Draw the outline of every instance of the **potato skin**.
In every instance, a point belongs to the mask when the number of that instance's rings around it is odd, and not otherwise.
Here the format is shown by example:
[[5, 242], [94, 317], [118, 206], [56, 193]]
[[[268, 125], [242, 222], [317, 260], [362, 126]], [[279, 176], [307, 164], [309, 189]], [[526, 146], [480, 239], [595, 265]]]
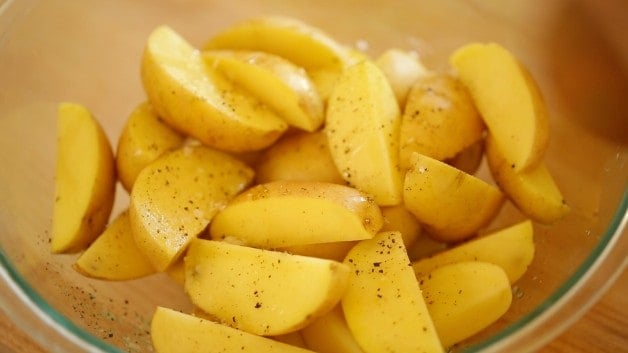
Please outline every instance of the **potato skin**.
[[481, 140], [485, 130], [485, 126], [466, 87], [455, 78], [447, 74], [433, 74], [421, 78], [416, 81], [410, 90], [401, 120], [400, 135], [400, 165], [404, 170], [410, 168], [412, 154], [416, 152], [442, 161], [453, 157], [468, 147]]
[[127, 120], [118, 141], [116, 156], [116, 163], [118, 178], [125, 189], [130, 191], [135, 180], [142, 169], [163, 154], [176, 148], [183, 143], [184, 137], [162, 121], [148, 102], [144, 102], [137, 107], [131, 114]]

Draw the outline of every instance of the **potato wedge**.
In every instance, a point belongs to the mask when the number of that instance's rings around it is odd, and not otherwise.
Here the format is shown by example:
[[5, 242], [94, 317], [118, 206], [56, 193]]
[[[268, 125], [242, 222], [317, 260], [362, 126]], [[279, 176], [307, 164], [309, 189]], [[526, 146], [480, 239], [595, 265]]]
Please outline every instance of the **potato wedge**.
[[382, 71], [388, 80], [400, 107], [405, 106], [408, 93], [415, 82], [422, 77], [428, 75], [428, 71], [419, 59], [418, 53], [410, 51], [406, 51], [399, 49], [393, 48], [385, 51], [377, 58], [375, 62]]
[[185, 257], [186, 274], [185, 289], [194, 304], [211, 315], [231, 326], [257, 335], [278, 335], [298, 330], [333, 308], [339, 301], [346, 288], [349, 269], [345, 264], [334, 261], [236, 245], [219, 241], [195, 239], [191, 244]]
[[264, 152], [256, 165], [256, 183], [263, 183], [282, 180], [309, 181], [314, 181], [344, 184], [344, 180], [338, 171], [331, 156], [326, 135], [322, 130], [313, 133], [297, 132], [283, 137], [276, 143]]
[[219, 49], [233, 49], [262, 51], [280, 56], [305, 69], [317, 87], [319, 93], [323, 100], [327, 99], [335, 82], [347, 65], [352, 62], [352, 58], [347, 48], [341, 45], [321, 30], [306, 23], [292, 18], [277, 16], [266, 16], [249, 19], [234, 25], [213, 36], [204, 46], [204, 50]]
[[119, 137], [116, 154], [116, 167], [118, 177], [121, 183], [127, 191], [130, 191], [135, 180], [142, 169], [163, 154], [176, 148], [182, 145], [184, 141], [184, 136], [180, 134], [162, 121], [156, 114], [150, 103], [146, 102], [139, 105], [131, 114], [127, 120]]
[[276, 113], [290, 125], [303, 130], [312, 132], [318, 129], [324, 121], [324, 105], [317, 90], [304, 69], [281, 57], [261, 51], [244, 51], [212, 50], [203, 52], [203, 58], [209, 66], [223, 74], [236, 85], [243, 88], [273, 109]]
[[512, 299], [512, 293], [509, 281], [503, 269], [493, 264], [476, 261], [449, 264], [435, 269], [427, 275], [420, 278], [419, 282], [425, 302], [441, 342], [445, 347], [449, 347], [483, 330], [503, 315], [509, 309]]
[[344, 179], [351, 185], [373, 197], [376, 203], [382, 206], [391, 206], [401, 203], [402, 176], [399, 167], [399, 139], [400, 111], [393, 92], [381, 70], [371, 61], [363, 61], [346, 69], [334, 88], [328, 104], [325, 130], [334, 162]]
[[142, 252], [138, 249], [133, 237], [127, 209], [125, 210], [112, 221], [112, 222], [98, 238], [79, 256], [73, 267], [80, 273], [86, 276], [99, 279], [119, 281], [133, 279], [143, 277], [156, 272], [151, 263]]
[[424, 277], [435, 269], [452, 263], [470, 261], [479, 261], [491, 263], [500, 266], [506, 273], [510, 283], [516, 282], [526, 271], [533, 259], [535, 251], [533, 236], [533, 226], [531, 221], [527, 220], [466, 242], [438, 253], [432, 256], [417, 260], [411, 263], [417, 278]]
[[452, 54], [450, 61], [457, 72], [459, 79], [468, 89], [476, 105], [490, 132], [495, 136], [497, 144], [502, 151], [507, 162], [517, 172], [531, 169], [541, 162], [549, 140], [549, 124], [546, 107], [539, 89], [533, 78], [519, 60], [506, 49], [496, 43], [473, 43], [462, 47]]
[[228, 203], [230, 199], [249, 185], [253, 178], [253, 171], [240, 161], [224, 153], [202, 146], [194, 146], [186, 145], [163, 156], [143, 169], [138, 176], [130, 196], [130, 219], [135, 241], [139, 248], [150, 260], [157, 271], [164, 271], [177, 259], [192, 239], [205, 229], [215, 214]]
[[411, 168], [411, 155], [416, 152], [442, 161], [453, 157], [468, 147], [482, 139], [485, 130], [485, 126], [472, 100], [465, 87], [455, 78], [446, 74], [434, 74], [417, 79], [410, 90], [407, 102], [401, 118], [400, 135], [400, 164], [403, 170]]
[[341, 302], [347, 324], [355, 339], [365, 353], [380, 352], [444, 352], [426, 305], [421, 294], [421, 290], [412, 270], [408, 265], [409, 261], [399, 232], [381, 232], [372, 239], [360, 241], [349, 253], [344, 262], [351, 269], [348, 288]]
[[208, 69], [199, 52], [169, 27], [162, 26], [157, 28], [150, 34], [142, 57], [141, 68], [142, 83], [152, 105], [159, 116], [172, 127], [212, 147], [231, 152], [239, 152], [263, 149], [276, 141], [287, 128], [287, 124], [266, 106], [231, 83], [214, 70]]
[[55, 200], [52, 219], [51, 246], [52, 253], [76, 252], [86, 248], [105, 229], [111, 213], [115, 196], [115, 167], [112, 148], [102, 128], [86, 108], [76, 103], [61, 103], [58, 109], [57, 132], [57, 151], [55, 177]]
[[309, 350], [278, 342], [272, 339], [252, 334], [218, 323], [158, 306], [151, 321], [151, 338], [156, 352], [161, 353], [203, 353], [208, 352], [208, 346], [214, 351], [229, 352], [257, 352], [280, 353], [314, 353]]
[[498, 213], [504, 201], [504, 196], [498, 188], [474, 176], [465, 173], [435, 159], [422, 155], [416, 154], [413, 166], [406, 174], [404, 186], [404, 203], [410, 212], [415, 215], [431, 236], [441, 241], [454, 242], [466, 239], [474, 235]]
[[300, 331], [302, 336], [308, 347], [319, 353], [364, 353], [354, 338], [347, 325], [341, 306], [337, 306], [332, 310], [318, 318]]
[[540, 223], [551, 224], [558, 221], [568, 214], [570, 209], [547, 167], [544, 162], [524, 172], [518, 172], [511, 166], [502, 153], [494, 137], [491, 133], [486, 140], [486, 155], [490, 171], [497, 184], [522, 213]]
[[255, 186], [235, 197], [211, 222], [209, 233], [212, 239], [221, 240], [263, 248], [281, 248], [289, 246], [367, 239], [373, 237], [381, 227], [383, 220], [379, 207], [364, 194], [351, 187], [329, 183], [288, 181], [278, 181]]

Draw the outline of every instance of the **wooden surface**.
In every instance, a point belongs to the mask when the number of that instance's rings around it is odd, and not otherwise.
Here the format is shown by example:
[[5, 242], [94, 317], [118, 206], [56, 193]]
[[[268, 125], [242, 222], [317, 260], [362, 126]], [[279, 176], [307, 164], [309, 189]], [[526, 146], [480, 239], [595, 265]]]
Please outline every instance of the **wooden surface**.
[[[624, 272], [608, 292], [585, 315], [565, 332], [540, 351], [544, 353], [601, 353], [610, 352], [615, 353], [628, 352], [628, 270]], [[0, 312], [0, 352], [33, 353], [41, 353], [46, 352], [30, 340], [26, 334], [22, 332]]]

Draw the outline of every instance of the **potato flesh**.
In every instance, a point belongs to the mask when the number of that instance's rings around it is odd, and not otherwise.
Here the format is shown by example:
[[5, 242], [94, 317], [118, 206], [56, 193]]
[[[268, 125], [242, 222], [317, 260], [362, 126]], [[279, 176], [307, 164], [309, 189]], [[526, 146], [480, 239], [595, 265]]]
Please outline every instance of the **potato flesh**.
[[384, 206], [391, 206], [401, 203], [402, 176], [399, 167], [399, 155], [398, 151], [400, 112], [393, 92], [380, 69], [373, 63], [367, 60], [349, 67], [339, 79], [329, 100], [325, 128], [333, 160], [342, 176], [349, 184], [366, 193], [371, 194], [377, 204]]
[[542, 162], [536, 166], [524, 172], [516, 172], [508, 163], [501, 151], [494, 137], [489, 135], [486, 142], [486, 155], [490, 171], [499, 186], [522, 213], [540, 223], [551, 224], [561, 220], [569, 211], [569, 207], [546, 165]]
[[242, 351], [250, 352], [287, 353], [307, 353], [312, 351], [296, 347], [267, 338], [251, 334], [208, 320], [181, 313], [177, 311], [158, 306], [151, 321], [151, 338], [157, 353], [177, 353], [181, 352], [192, 353], [202, 353], [207, 352], [210, 346], [225, 352], [238, 352]]
[[467, 174], [433, 158], [416, 154], [416, 159], [412, 168], [406, 174], [404, 185], [404, 203], [410, 211], [433, 236], [442, 241], [459, 241], [473, 236], [479, 229], [488, 224], [497, 213], [503, 204], [504, 197], [498, 188], [474, 176]]
[[229, 325], [257, 335], [278, 335], [298, 330], [319, 316], [330, 310], [338, 303], [347, 283], [348, 271], [347, 266], [339, 262], [235, 245], [217, 241], [196, 239], [192, 242], [185, 258], [186, 275], [185, 289], [195, 305]]
[[473, 261], [471, 262], [459, 262], [439, 267], [419, 280], [423, 296], [437, 332], [443, 346], [449, 347], [477, 333], [491, 324], [504, 314], [511, 304], [512, 298], [512, 293], [508, 279], [502, 268], [489, 263]]
[[542, 159], [549, 140], [549, 124], [547, 114], [547, 109], [536, 84], [528, 72], [516, 58], [504, 48], [494, 43], [485, 44], [474, 43], [462, 47], [452, 54], [449, 60], [457, 72], [459, 78], [468, 89], [490, 132], [496, 136], [497, 144], [503, 152], [508, 164], [516, 171], [527, 170], [537, 165]]
[[157, 113], [169, 124], [178, 130], [212, 147], [232, 152], [242, 152], [262, 149], [275, 142], [287, 128], [287, 124], [268, 108], [252, 97], [240, 91], [230, 82], [213, 70], [207, 68], [199, 52], [176, 33], [167, 27], [158, 27], [150, 35], [142, 58], [141, 75], [144, 88]]
[[141, 104], [132, 112], [124, 126], [118, 142], [116, 154], [116, 165], [119, 180], [127, 191], [130, 191], [135, 180], [142, 169], [163, 154], [180, 146], [184, 142], [184, 137], [167, 125], [158, 117], [150, 104], [146, 102]]
[[400, 233], [396, 232], [381, 232], [372, 239], [361, 241], [349, 253], [344, 262], [351, 270], [348, 287], [341, 302], [347, 324], [354, 337], [365, 353], [388, 352], [444, 352], [424, 301], [418, 283], [410, 266], [406, 251]]
[[279, 181], [274, 183], [261, 184], [248, 190], [231, 201], [228, 206], [217, 215], [210, 225], [210, 235], [212, 239], [223, 240], [256, 247], [271, 248], [365, 239], [371, 238], [381, 227], [382, 223], [381, 211], [367, 196], [350, 187], [328, 183]]
[[243, 88], [273, 109], [283, 119], [290, 125], [306, 131], [316, 131], [324, 121], [324, 106], [316, 88], [305, 71], [289, 61], [280, 57], [265, 52], [253, 51], [216, 51], [203, 51], [203, 57], [208, 66], [220, 72], [236, 84]]
[[129, 220], [128, 211], [124, 210], [89, 247], [80, 255], [75, 264], [75, 268], [81, 273], [87, 276], [95, 278], [120, 281], [143, 277], [155, 272], [150, 261], [137, 247], [134, 240]]
[[151, 261], [158, 271], [164, 271], [179, 257], [192, 239], [205, 229], [215, 214], [235, 195], [242, 190], [252, 181], [253, 171], [241, 162], [226, 154], [203, 146], [184, 146], [163, 156], [143, 169], [139, 175], [130, 196], [130, 216], [133, 233], [136, 243], [140, 249]]
[[58, 108], [57, 153], [55, 176], [55, 200], [53, 212], [51, 238], [51, 248], [53, 253], [76, 252], [87, 247], [105, 229], [113, 206], [115, 187], [115, 172], [112, 148], [103, 130], [88, 110], [79, 104], [69, 103], [61, 103]]
[[213, 36], [205, 45], [203, 49], [228, 49], [257, 50], [262, 51], [280, 56], [304, 68], [315, 83], [321, 97], [326, 101], [337, 79], [341, 74], [345, 66], [353, 61], [346, 48], [339, 44], [322, 31], [303, 22], [291, 18], [276, 16], [268, 16], [247, 20], [235, 25]]
[[319, 353], [364, 353], [354, 338], [347, 325], [341, 307], [339, 306], [330, 311], [325, 315], [317, 319], [301, 330], [301, 334], [307, 345], [309, 347]]
[[479, 261], [491, 263], [500, 266], [507, 274], [510, 283], [516, 282], [525, 272], [533, 259], [535, 250], [533, 235], [533, 226], [531, 220], [527, 220], [458, 245], [438, 253], [433, 256], [418, 260], [412, 263], [417, 278], [425, 276], [435, 269], [452, 263], [468, 261]]
[[428, 71], [424, 66], [418, 57], [418, 53], [399, 49], [388, 49], [377, 58], [375, 62], [385, 75], [391, 86], [395, 94], [398, 103], [400, 107], [405, 106], [408, 93], [413, 84], [421, 77], [428, 75]]

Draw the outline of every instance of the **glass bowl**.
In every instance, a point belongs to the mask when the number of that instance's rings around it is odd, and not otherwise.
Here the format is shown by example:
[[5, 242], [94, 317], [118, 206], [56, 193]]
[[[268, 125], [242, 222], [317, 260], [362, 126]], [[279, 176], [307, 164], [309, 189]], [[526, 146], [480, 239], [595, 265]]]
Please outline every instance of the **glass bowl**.
[[[513, 305], [506, 315], [486, 331], [461, 345], [459, 349], [514, 352], [536, 350], [578, 318], [600, 296], [626, 264], [628, 240], [623, 230], [627, 219], [626, 167], [628, 134], [628, 62], [620, 44], [605, 29], [586, 3], [569, 1], [517, 2], [410, 1], [305, 0], [227, 1], [122, 1], [0, 0], [0, 184], [3, 188], [0, 203], [0, 308], [41, 346], [53, 352], [90, 351], [151, 351], [149, 321], [156, 305], [188, 311], [192, 307], [178, 286], [164, 274], [127, 282], [108, 282], [84, 278], [71, 268], [76, 255], [51, 255], [49, 248], [53, 193], [57, 103], [72, 100], [86, 105], [102, 124], [114, 144], [129, 113], [145, 98], [139, 79], [140, 58], [147, 35], [158, 25], [168, 24], [194, 44], [200, 45], [212, 34], [240, 19], [263, 14], [277, 14], [297, 17], [319, 27], [344, 44], [365, 46], [373, 56], [390, 47], [417, 50], [428, 68], [445, 71], [449, 54], [456, 48], [470, 41], [495, 41], [509, 48], [523, 61], [537, 79], [551, 112], [551, 141], [545, 160], [573, 211], [565, 219], [552, 226], [535, 225], [536, 256], [527, 274], [515, 284]], [[507, 225], [523, 217], [508, 203], [491, 227]], [[114, 215], [127, 205], [127, 194], [118, 187]]]

